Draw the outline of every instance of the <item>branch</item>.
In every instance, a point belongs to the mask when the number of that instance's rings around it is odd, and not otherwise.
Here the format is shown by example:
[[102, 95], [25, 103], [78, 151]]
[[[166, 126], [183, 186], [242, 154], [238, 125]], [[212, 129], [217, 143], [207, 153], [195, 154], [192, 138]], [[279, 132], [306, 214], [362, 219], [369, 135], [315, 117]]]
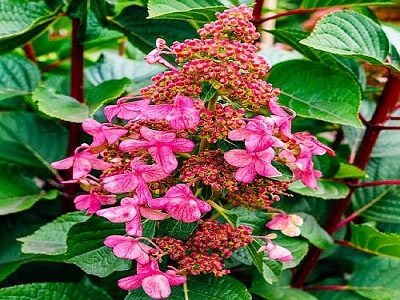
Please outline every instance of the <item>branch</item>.
[[31, 42], [30, 42], [23, 46], [23, 49], [25, 53], [26, 57], [34, 63], [37, 64], [36, 55], [33, 46]]
[[257, 18], [255, 14], [254, 17], [252, 21], [255, 25], [271, 20], [291, 15], [301, 14], [308, 13], [312, 13], [321, 9], [322, 8], [315, 8], [311, 9], [296, 9], [280, 13], [278, 13], [274, 15], [263, 18]]
[[350, 182], [346, 185], [353, 187], [358, 188], [375, 186], [386, 185], [400, 185], [400, 180], [382, 180], [378, 181], [369, 182], [359, 183], [352, 183]]

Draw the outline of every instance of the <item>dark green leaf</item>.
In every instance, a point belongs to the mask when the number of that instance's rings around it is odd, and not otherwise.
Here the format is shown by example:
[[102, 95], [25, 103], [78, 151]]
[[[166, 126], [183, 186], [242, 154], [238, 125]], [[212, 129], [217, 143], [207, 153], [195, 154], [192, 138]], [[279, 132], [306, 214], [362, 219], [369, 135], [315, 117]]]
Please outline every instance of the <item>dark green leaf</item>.
[[326, 250], [332, 247], [334, 244], [332, 237], [321, 227], [313, 216], [303, 213], [296, 213], [303, 218], [304, 223], [300, 226], [301, 232], [301, 236], [307, 239], [310, 243], [319, 248]]
[[393, 1], [389, 0], [372, 0], [368, 1], [362, 0], [339, 0], [335, 1], [317, 0], [303, 0], [301, 6], [304, 8], [317, 8], [321, 7], [338, 6], [345, 6], [350, 5], [348, 6], [365, 5], [376, 5], [389, 4], [393, 4]]
[[358, 127], [362, 126], [358, 117], [358, 111], [361, 99], [361, 88], [355, 78], [347, 73], [328, 67], [320, 63], [300, 60], [293, 60], [277, 64], [271, 70], [268, 81], [276, 87], [280, 87], [281, 93], [279, 102], [294, 109], [299, 116]]
[[255, 235], [261, 235], [265, 233], [265, 226], [267, 222], [271, 219], [266, 212], [265, 212], [258, 210], [250, 210], [245, 208], [239, 207], [235, 207], [228, 212], [233, 213], [238, 216], [236, 223], [237, 227], [239, 225], [245, 225], [250, 227], [254, 229], [253, 230], [252, 234]]
[[264, 299], [273, 300], [318, 300], [308, 292], [286, 286], [268, 285], [264, 283], [264, 284], [251, 287], [250, 292], [258, 295], [264, 298]]
[[332, 178], [333, 175], [336, 174], [340, 167], [339, 160], [336, 156], [332, 156], [327, 153], [323, 155], [313, 156], [314, 169], [321, 171], [323, 174], [323, 178]]
[[345, 185], [341, 183], [333, 181], [323, 180], [318, 180], [317, 182], [318, 186], [315, 190], [311, 188], [304, 186], [299, 180], [289, 185], [289, 190], [293, 192], [297, 193], [301, 195], [314, 197], [321, 198], [326, 200], [333, 199], [341, 199], [347, 196], [349, 192], [349, 188]]
[[292, 268], [300, 264], [300, 263], [303, 259], [307, 253], [309, 249], [309, 244], [304, 240], [296, 238], [290, 237], [285, 236], [279, 233], [278, 238], [277, 238], [273, 240], [273, 242], [281, 246], [286, 248], [291, 251], [293, 257], [292, 261], [283, 262], [282, 267], [284, 269]]
[[289, 181], [293, 179], [293, 173], [290, 168], [283, 164], [275, 161], [272, 161], [271, 164], [283, 175], [276, 177], [271, 178], [274, 180], [281, 181]]
[[179, 239], [185, 239], [195, 230], [197, 226], [197, 222], [188, 223], [184, 223], [170, 218], [161, 222], [160, 223], [158, 235], [162, 236], [166, 235]]
[[201, 93], [200, 98], [204, 101], [206, 102], [214, 98], [217, 93], [217, 91], [209, 82], [205, 81], [203, 81], [201, 87]]

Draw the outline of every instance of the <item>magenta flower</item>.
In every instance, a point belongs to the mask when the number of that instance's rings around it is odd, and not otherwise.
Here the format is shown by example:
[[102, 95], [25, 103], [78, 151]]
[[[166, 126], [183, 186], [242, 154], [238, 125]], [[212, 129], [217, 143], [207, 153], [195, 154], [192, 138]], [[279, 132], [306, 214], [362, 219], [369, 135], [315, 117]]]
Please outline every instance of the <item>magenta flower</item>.
[[101, 205], [110, 205], [116, 203], [116, 199], [115, 195], [107, 195], [95, 194], [91, 188], [89, 195], [81, 195], [77, 196], [74, 200], [75, 207], [79, 210], [83, 210], [87, 209], [87, 213], [90, 214], [97, 212], [101, 207]]
[[162, 168], [165, 173], [170, 174], [177, 168], [178, 162], [174, 154], [177, 152], [190, 152], [194, 149], [195, 145], [191, 140], [180, 138], [176, 138], [176, 134], [171, 132], [164, 132], [150, 129], [143, 126], [140, 130], [141, 135], [148, 141], [134, 140], [131, 139], [122, 141], [119, 147], [122, 151], [126, 151], [147, 150], [153, 158]]
[[160, 120], [165, 119], [173, 129], [180, 130], [195, 128], [200, 121], [200, 111], [194, 108], [196, 102], [192, 98], [184, 96], [177, 95], [174, 100], [174, 104], [168, 104], [150, 105], [144, 112], [145, 117], [149, 119], [156, 120]]
[[234, 149], [229, 151], [224, 154], [224, 159], [230, 164], [234, 166], [240, 168], [236, 171], [235, 176], [236, 180], [246, 183], [253, 181], [257, 174], [261, 175], [265, 177], [273, 177], [282, 175], [271, 163], [275, 155], [274, 149], [270, 148], [257, 152], [250, 152], [245, 150], [239, 149]]
[[113, 252], [115, 256], [126, 259], [135, 260], [140, 264], [145, 264], [149, 263], [150, 259], [148, 254], [153, 248], [131, 237], [116, 235], [111, 235], [106, 238], [104, 242], [105, 245], [110, 248], [113, 248]]
[[131, 102], [124, 102], [135, 97], [124, 97], [117, 101], [116, 105], [109, 105], [104, 108], [104, 114], [109, 122], [112, 122], [112, 119], [116, 116], [119, 118], [126, 120], [135, 121], [143, 118], [142, 112], [149, 106], [150, 100], [142, 100]]
[[299, 216], [295, 214], [288, 214], [290, 215], [282, 214], [275, 214], [272, 219], [272, 220], [267, 223], [266, 227], [273, 230], [279, 230], [284, 234], [287, 236], [293, 237], [295, 236], [299, 236], [301, 232], [299, 227], [303, 224], [303, 219]]
[[132, 161], [130, 165], [132, 171], [131, 172], [114, 175], [107, 177], [103, 178], [104, 188], [111, 193], [119, 194], [134, 191], [136, 188], [136, 192], [141, 198], [146, 199], [151, 197], [151, 194], [148, 188], [146, 183], [151, 182], [162, 180], [168, 176], [168, 174], [164, 173], [160, 165], [156, 164], [148, 165], [143, 162], [139, 161]]
[[158, 264], [156, 260], [153, 260], [149, 263], [144, 265], [140, 264], [137, 265], [137, 274], [135, 275], [123, 278], [118, 281], [118, 286], [123, 289], [128, 290], [132, 290], [142, 287], [146, 294], [154, 299], [164, 299], [170, 296], [171, 292], [170, 286], [173, 286], [182, 284], [186, 281], [186, 277], [181, 275], [177, 275], [175, 271], [171, 270], [168, 270], [165, 272], [160, 271]]
[[228, 133], [228, 138], [235, 141], [240, 141], [244, 140], [246, 149], [250, 152], [262, 151], [272, 146], [280, 146], [283, 144], [280, 140], [273, 136], [274, 123], [272, 119], [268, 117], [261, 116], [257, 116], [250, 120], [247, 124], [245, 128], [237, 129], [232, 131]]
[[293, 257], [290, 251], [287, 249], [274, 243], [269, 240], [268, 240], [266, 245], [262, 246], [258, 251], [259, 252], [266, 251], [268, 252], [268, 256], [270, 259], [277, 260], [284, 262], [293, 260]]
[[324, 144], [318, 141], [316, 137], [312, 135], [308, 132], [299, 132], [294, 134], [293, 134], [292, 138], [298, 143], [309, 150], [311, 155], [322, 155], [326, 153], [327, 153], [332, 156], [336, 156], [333, 150]]
[[129, 131], [125, 129], [112, 124], [108, 125], [100, 123], [93, 119], [88, 118], [83, 122], [82, 127], [85, 132], [93, 136], [93, 141], [90, 147], [96, 147], [100, 146], [105, 145], [106, 141], [110, 145], [115, 143], [123, 136]]
[[68, 169], [73, 166], [73, 179], [75, 180], [80, 179], [89, 174], [92, 168], [98, 170], [103, 170], [108, 168], [112, 165], [96, 157], [99, 155], [89, 152], [90, 148], [87, 146], [79, 146], [75, 151], [74, 155], [58, 161], [51, 163], [51, 166], [56, 169]]
[[187, 185], [183, 184], [177, 184], [169, 189], [166, 193], [164, 197], [157, 198], [148, 200], [148, 203], [151, 208], [158, 209], [165, 209], [168, 214], [176, 220], [188, 223], [196, 221], [201, 218], [201, 213], [207, 212], [211, 210], [211, 206], [207, 203], [195, 197], [190, 189]]
[[[275, 127], [280, 129], [282, 133], [286, 135], [287, 137], [291, 137], [291, 120], [296, 116], [295, 112], [291, 109], [287, 107], [280, 106], [278, 103], [273, 100], [269, 101], [269, 108], [272, 113], [273, 114], [269, 117], [275, 122]], [[289, 115], [287, 111], [291, 113]]]
[[[165, 59], [160, 55], [163, 54], [169, 54], [173, 53], [171, 49], [167, 46], [165, 40], [161, 39], [162, 38], [157, 38], [156, 43], [156, 48], [151, 51], [145, 58], [146, 62], [149, 64], [154, 64], [159, 63], [172, 70], [177, 70], [177, 68], [171, 64]], [[169, 51], [165, 51], [166, 48]]]

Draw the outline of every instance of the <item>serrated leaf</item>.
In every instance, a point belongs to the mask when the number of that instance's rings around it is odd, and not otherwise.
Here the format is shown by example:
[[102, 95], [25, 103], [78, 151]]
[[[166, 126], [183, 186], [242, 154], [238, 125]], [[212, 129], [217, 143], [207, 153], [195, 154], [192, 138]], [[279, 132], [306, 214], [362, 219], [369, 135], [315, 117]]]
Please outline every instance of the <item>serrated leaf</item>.
[[338, 182], [326, 180], [317, 180], [318, 186], [316, 190], [305, 186], [299, 181], [294, 182], [289, 185], [289, 190], [296, 193], [304, 196], [308, 196], [325, 199], [325, 200], [336, 199], [341, 199], [347, 196], [349, 192], [348, 186]]
[[374, 299], [379, 300], [383, 299], [398, 300], [400, 299], [400, 291], [398, 287], [400, 286], [400, 261], [381, 257], [374, 257], [368, 261], [353, 273], [350, 282], [351, 289], [355, 290], [359, 294], [370, 299]]
[[20, 95], [28, 95], [38, 86], [40, 79], [41, 75], [39, 69], [29, 60], [19, 55], [14, 54], [10, 53], [10, 54], [1, 55], [0, 58], [0, 100], [1, 100]]
[[161, 222], [160, 223], [159, 230], [158, 234], [161, 236], [167, 235], [178, 239], [185, 239], [194, 231], [198, 224], [197, 222], [187, 223], [182, 222], [172, 219], [168, 219]]
[[67, 250], [67, 235], [69, 230], [75, 225], [82, 222], [85, 222], [89, 217], [84, 215], [82, 212], [72, 212], [61, 216], [49, 223], [44, 225], [32, 234], [24, 237], [18, 238], [17, 240], [23, 243], [22, 248], [22, 253], [28, 253], [52, 255], [64, 254]]
[[362, 0], [339, 0], [335, 1], [317, 0], [303, 0], [301, 6], [303, 8], [317, 8], [321, 7], [338, 6], [345, 6], [350, 5], [348, 6], [364, 5], [362, 6], [371, 5], [393, 4], [393, 1], [389, 0], [372, 0], [368, 1]]
[[89, 108], [90, 117], [93, 117], [94, 113], [98, 110], [105, 104], [121, 96], [124, 91], [129, 84], [131, 84], [130, 80], [126, 78], [121, 79], [116, 79], [103, 82], [96, 86], [89, 89], [86, 94], [86, 104]]
[[340, 166], [338, 171], [334, 174], [333, 178], [341, 179], [348, 178], [358, 178], [363, 179], [361, 178], [366, 178], [367, 176], [366, 172], [353, 165], [348, 164], [344, 163], [340, 163]]
[[[229, 276], [225, 276], [221, 278], [218, 278], [213, 275], [201, 275], [199, 276], [188, 276], [187, 281], [187, 295], [190, 300], [250, 300], [252, 299], [250, 294], [242, 283], [236, 279]], [[124, 300], [151, 300], [152, 298], [146, 295], [142, 289], [138, 289], [130, 292]], [[186, 299], [184, 295], [183, 288], [182, 286], [172, 287], [172, 292], [168, 299], [171, 300], [179, 300]]]
[[299, 42], [313, 48], [335, 54], [363, 59], [371, 63], [381, 65], [395, 67], [386, 61], [389, 54], [390, 45], [385, 33], [379, 25], [369, 18], [361, 14], [350, 11], [340, 11], [329, 14], [319, 21], [310, 36]]
[[246, 208], [240, 207], [236, 207], [229, 210], [229, 212], [237, 215], [236, 226], [241, 225], [245, 225], [253, 228], [252, 235], [262, 235], [265, 231], [266, 227], [265, 226], [267, 222], [271, 219], [266, 212], [258, 210], [250, 210]]
[[3, 0], [0, 3], [0, 18], [2, 21], [2, 25], [0, 29], [0, 53], [4, 53], [9, 51], [28, 42], [47, 28], [49, 24], [55, 20], [59, 11], [62, 7], [60, 4], [50, 8], [45, 1]]
[[307, 239], [310, 243], [319, 248], [326, 250], [332, 247], [334, 244], [332, 237], [319, 225], [317, 221], [313, 216], [303, 213], [296, 213], [301, 216], [304, 222], [300, 228], [301, 232], [301, 236]]
[[[399, 205], [400, 197], [400, 190], [399, 186], [388, 186], [382, 185], [380, 186], [365, 187], [363, 188], [357, 189], [352, 199], [353, 210], [358, 210], [377, 198], [380, 199], [374, 205], [362, 213], [362, 216], [370, 219], [385, 222], [400, 223], [400, 209]], [[399, 156], [375, 158], [370, 160], [366, 170], [368, 177], [368, 181], [398, 179], [400, 172]]]
[[116, 257], [108, 247], [104, 246], [104, 239], [110, 235], [124, 235], [125, 231], [124, 224], [119, 224], [111, 223], [107, 220], [93, 215], [89, 220], [76, 224], [68, 233], [66, 258], [64, 262], [71, 263], [76, 265], [88, 274], [95, 275], [101, 277], [105, 277], [116, 271], [121, 271], [131, 269], [131, 261]]
[[80, 283], [61, 283], [36, 283], [20, 285], [0, 289], [0, 298], [3, 300], [15, 300], [19, 299], [30, 300], [53, 300], [57, 299], [70, 300], [96, 300], [100, 299], [105, 300], [112, 300], [112, 298], [104, 291], [94, 286]]
[[67, 133], [65, 129], [51, 121], [42, 119], [36, 114], [24, 112], [0, 112], [0, 129], [1, 133], [0, 148], [0, 158], [21, 164], [38, 168], [45, 168], [54, 173], [54, 169], [50, 167], [50, 163], [60, 159], [65, 156], [67, 140]]
[[183, 2], [179, 1], [157, 0], [149, 0], [148, 4], [149, 14], [149, 18], [158, 19], [156, 18], [167, 19], [188, 20], [201, 23], [207, 23], [215, 20], [215, 13], [223, 11], [228, 8], [224, 6], [220, 1], [214, 0], [187, 0]]
[[351, 224], [351, 233], [350, 244], [354, 247], [362, 251], [373, 254], [387, 257], [396, 259], [400, 259], [400, 235], [392, 233], [385, 233], [381, 232], [377, 229], [367, 225], [359, 225]]
[[[155, 40], [160, 37], [166, 40], [168, 45], [175, 41], [182, 41], [188, 38], [192, 38], [197, 35], [196, 29], [187, 22], [178, 20], [161, 20], [147, 19], [147, 9], [139, 6], [128, 6], [122, 10], [122, 12], [117, 16], [109, 19], [110, 24], [112, 29], [120, 31], [124, 33], [132, 44], [146, 54], [155, 48]], [[135, 15], [135, 19], [131, 17]]]
[[357, 127], [362, 126], [358, 117], [358, 111], [361, 99], [361, 87], [355, 78], [347, 73], [331, 68], [320, 63], [302, 60], [292, 60], [277, 64], [271, 70], [267, 81], [279, 88], [281, 92], [279, 99], [280, 104], [291, 107], [299, 116], [310, 118]]
[[32, 98], [37, 104], [40, 111], [53, 118], [55, 118], [70, 122], [81, 123], [89, 117], [89, 111], [88, 107], [84, 104], [71, 97], [66, 95], [58, 94], [51, 90], [43, 87], [40, 87], [35, 90]]

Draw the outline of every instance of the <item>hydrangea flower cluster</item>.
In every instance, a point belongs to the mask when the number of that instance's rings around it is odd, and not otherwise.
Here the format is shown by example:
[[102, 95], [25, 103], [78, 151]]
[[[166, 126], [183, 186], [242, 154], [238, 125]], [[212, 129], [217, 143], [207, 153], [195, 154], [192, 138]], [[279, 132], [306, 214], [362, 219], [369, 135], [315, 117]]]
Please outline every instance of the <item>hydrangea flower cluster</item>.
[[[163, 299], [171, 294], [171, 286], [184, 284], [188, 275], [211, 273], [218, 277], [228, 274], [223, 261], [256, 238], [267, 241], [260, 251], [266, 251], [269, 258], [284, 261], [293, 259], [290, 251], [272, 242], [274, 234], [259, 237], [251, 236], [252, 228], [220, 221], [225, 204], [274, 212], [271, 220], [265, 220], [267, 229], [278, 230], [289, 236], [300, 235], [301, 218], [273, 208], [273, 204], [286, 192], [291, 181], [299, 180], [308, 187], [317, 188], [317, 180], [322, 174], [313, 167], [312, 156], [333, 152], [309, 133], [291, 133], [291, 124], [296, 112], [277, 103], [279, 91], [264, 80], [269, 68], [264, 58], [257, 55], [257, 48], [252, 44], [259, 36], [251, 22], [252, 8], [242, 5], [216, 14], [217, 20], [206, 25], [198, 31], [200, 38], [176, 42], [168, 47], [163, 39], [156, 40], [156, 48], [146, 56], [146, 62], [164, 64], [169, 70], [152, 77], [153, 84], [141, 90], [140, 95], [121, 98], [115, 104], [105, 107], [104, 114], [109, 122], [103, 124], [91, 119], [85, 120], [82, 126], [84, 131], [94, 138], [90, 145], [84, 144], [77, 148], [74, 155], [52, 164], [55, 169], [73, 168], [73, 179], [65, 182], [78, 182], [87, 194], [77, 196], [74, 201], [77, 209], [105, 218], [111, 222], [125, 224], [126, 234], [108, 236], [104, 243], [118, 257], [136, 262], [136, 274], [120, 279], [118, 284], [122, 289], [131, 290], [141, 287], [153, 299]], [[161, 222], [171, 218], [178, 222], [194, 224], [193, 231], [182, 239], [166, 235], [144, 236], [143, 224], [148, 221]], [[282, 166], [293, 171], [293, 179], [287, 182], [282, 179]], [[161, 55], [175, 55], [175, 64], [170, 63]], [[169, 260], [167, 271], [163, 268], [165, 260]], [[97, 170], [97, 178], [91, 174], [92, 169]]]

